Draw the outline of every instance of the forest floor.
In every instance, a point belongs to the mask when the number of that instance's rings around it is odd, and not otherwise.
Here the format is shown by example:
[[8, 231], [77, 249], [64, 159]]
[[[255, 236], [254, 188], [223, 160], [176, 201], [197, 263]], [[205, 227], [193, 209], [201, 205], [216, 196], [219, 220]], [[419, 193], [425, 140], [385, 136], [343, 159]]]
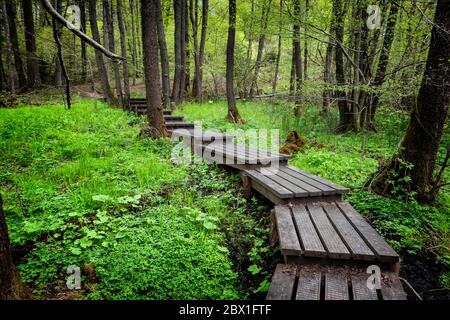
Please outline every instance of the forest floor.
[[[235, 172], [208, 164], [174, 165], [170, 159], [173, 142], [166, 140], [152, 140], [139, 137], [140, 124], [144, 119], [117, 109], [110, 108], [96, 100], [78, 97], [70, 112], [58, 103], [61, 93], [40, 101], [38, 107], [19, 104], [18, 108], [0, 110], [0, 190], [4, 196], [5, 210], [15, 257], [23, 280], [32, 290], [36, 299], [203, 299], [263, 298], [276, 263], [282, 261], [278, 248], [269, 246], [268, 233], [270, 204], [257, 195], [248, 201], [243, 198], [239, 177]], [[443, 189], [434, 206], [420, 206], [412, 200], [408, 202], [380, 197], [363, 190], [362, 186], [381, 162], [392, 153], [407, 123], [406, 113], [383, 109], [378, 119], [379, 133], [338, 136], [333, 133], [337, 115], [322, 116], [312, 107], [306, 107], [304, 116], [298, 121], [289, 116], [290, 103], [281, 101], [240, 101], [239, 108], [247, 122], [243, 125], [232, 125], [225, 120], [226, 103], [186, 104], [175, 112], [185, 115], [187, 120], [201, 120], [203, 127], [225, 130], [229, 128], [278, 128], [282, 137], [294, 128], [307, 139], [304, 148], [292, 157], [291, 164], [349, 187], [354, 191], [347, 198], [377, 229], [402, 256], [402, 275], [426, 299], [450, 299], [450, 255], [449, 251], [450, 189]], [[82, 269], [82, 290], [71, 291], [66, 288], [67, 268], [73, 265]], [[443, 141], [443, 146], [450, 141], [448, 126]], [[35, 99], [29, 95], [23, 101], [33, 105]]]

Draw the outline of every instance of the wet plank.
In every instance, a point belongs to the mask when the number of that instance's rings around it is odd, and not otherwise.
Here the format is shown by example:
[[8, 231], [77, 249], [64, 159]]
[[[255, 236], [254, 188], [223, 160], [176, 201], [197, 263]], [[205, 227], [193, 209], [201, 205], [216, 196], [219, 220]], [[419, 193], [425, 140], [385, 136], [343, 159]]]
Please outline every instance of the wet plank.
[[310, 213], [311, 218], [321, 239], [327, 250], [330, 258], [345, 259], [349, 259], [351, 255], [347, 248], [341, 239], [339, 235], [332, 225], [319, 203], [308, 203], [307, 207]]
[[349, 294], [347, 278], [345, 273], [333, 271], [331, 271], [325, 274], [325, 300], [349, 300]]
[[293, 222], [290, 209], [287, 205], [276, 205], [275, 208], [275, 216], [278, 235], [280, 244], [281, 252], [284, 255], [301, 255], [302, 251], [295, 228], [294, 222]]
[[316, 257], [324, 257], [327, 255], [327, 251], [325, 249], [306, 209], [304, 205], [298, 204], [293, 206], [292, 210], [295, 224], [296, 224], [299, 235], [303, 249], [303, 253], [305, 256]]

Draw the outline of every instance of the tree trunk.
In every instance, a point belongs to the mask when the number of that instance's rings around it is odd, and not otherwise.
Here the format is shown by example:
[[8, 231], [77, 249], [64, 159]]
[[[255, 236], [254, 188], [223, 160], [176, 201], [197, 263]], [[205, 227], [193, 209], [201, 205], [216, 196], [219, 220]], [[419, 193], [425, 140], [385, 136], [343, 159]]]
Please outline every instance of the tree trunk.
[[199, 83], [198, 79], [200, 72], [199, 52], [198, 41], [198, 0], [189, 0], [189, 8], [190, 18], [192, 29], [193, 46], [194, 60], [194, 77], [192, 89], [192, 95], [195, 99], [195, 100], [199, 101], [198, 97], [199, 91], [198, 85]]
[[158, 61], [158, 44], [157, 25], [158, 15], [162, 15], [161, 11], [158, 14], [157, 10], [161, 8], [160, 0], [141, 0], [141, 13], [142, 17], [141, 21], [142, 39], [144, 58], [144, 73], [146, 90], [147, 106], [147, 114], [149, 126], [149, 130], [148, 135], [155, 138], [163, 137], [168, 135], [165, 125], [163, 114], [163, 110], [161, 102], [161, 88], [160, 75]]
[[379, 102], [381, 85], [384, 83], [390, 55], [390, 50], [393, 42], [396, 23], [399, 10], [399, 6], [393, 2], [390, 9], [387, 24], [380, 55], [377, 72], [373, 84], [373, 90], [366, 102], [366, 103], [361, 114], [360, 122], [362, 127], [376, 132], [375, 119], [375, 115]]
[[27, 55], [28, 88], [36, 88], [40, 86], [41, 82], [39, 70], [39, 61], [36, 52], [36, 42], [35, 40], [36, 36], [34, 24], [33, 11], [33, 0], [22, 0], [22, 4], [24, 23], [25, 39]]
[[[308, 46], [308, 39], [309, 38], [305, 37], [304, 44], [304, 64], [303, 62], [304, 68], [304, 80], [307, 80], [308, 78], [308, 53], [309, 55]], [[310, 0], [306, 0], [305, 7], [305, 14], [306, 18], [308, 18], [310, 5]], [[307, 24], [305, 27], [305, 33], [307, 33]]]
[[185, 73], [184, 94], [184, 96], [189, 96], [190, 94], [190, 53], [191, 55], [189, 36], [189, 13], [188, 2], [189, 1], [185, 0], [185, 11], [184, 20], [185, 42], [186, 52]]
[[172, 100], [175, 104], [179, 104], [180, 102], [181, 83], [182, 69], [181, 71], [182, 61], [181, 43], [182, 25], [182, 12], [183, 12], [182, 8], [183, 0], [174, 0], [174, 22], [175, 26], [174, 37], [175, 64], [174, 76], [172, 90]]
[[7, 0], [3, 0], [2, 3], [2, 9], [4, 17], [3, 18], [5, 24], [6, 46], [6, 62], [8, 69], [8, 84], [10, 91], [12, 97], [15, 97], [16, 90], [15, 86], [14, 71], [14, 63], [12, 57], [12, 46], [11, 41], [9, 24], [7, 15], [6, 4]]
[[[157, 27], [159, 48], [161, 64], [161, 75], [162, 85], [163, 103], [163, 107], [168, 110], [170, 109], [170, 70], [168, 54], [165, 32], [162, 10], [160, 6], [157, 9], [158, 16]], [[157, 5], [161, 5], [160, 1], [156, 1]]]
[[[81, 75], [81, 80], [84, 82], [88, 81], [87, 80], [87, 50], [85, 41], [81, 40], [80, 38], [81, 44], [81, 68], [82, 66]], [[79, 0], [80, 14], [80, 18], [81, 28], [84, 33], [86, 33], [87, 32], [86, 27], [86, 15], [85, 0]]]
[[228, 119], [235, 123], [242, 123], [242, 119], [240, 115], [236, 105], [236, 101], [234, 91], [234, 50], [235, 46], [236, 24], [236, 0], [229, 0], [229, 21], [228, 34], [226, 56], [226, 88], [228, 108]]
[[[110, 105], [117, 105], [117, 102], [111, 89], [108, 78], [107, 71], [102, 54], [97, 50], [95, 50], [96, 61], [101, 82], [103, 91], [106, 101]], [[92, 36], [94, 40], [98, 43], [100, 43], [100, 35], [97, 24], [97, 19], [96, 0], [89, 0], [89, 16], [91, 28]]]
[[[390, 160], [374, 177], [370, 184], [371, 189], [380, 194], [392, 194], [392, 185], [390, 181], [395, 181], [397, 188], [400, 184], [409, 192], [416, 192], [418, 202], [431, 203], [435, 199], [438, 188], [437, 183], [433, 176], [435, 168], [438, 149], [442, 135], [444, 125], [447, 119], [450, 99], [450, 14], [450, 0], [438, 0], [434, 21], [426, 68], [417, 99], [417, 104], [412, 112], [409, 125], [396, 153]], [[410, 181], [404, 181], [406, 176], [410, 177]]]
[[[59, 49], [58, 49], [54, 56], [55, 62], [55, 72], [54, 79], [55, 85], [59, 88], [63, 87], [62, 86], [62, 71], [61, 60], [59, 56]], [[62, 31], [62, 27], [54, 21], [54, 17], [52, 20], [52, 27], [56, 33], [56, 34], [53, 35], [56, 42], [56, 38], [61, 39]], [[60, 0], [56, 0], [56, 4], [55, 8], [59, 14], [63, 14], [62, 9], [62, 1]]]
[[181, 16], [181, 33], [180, 37], [181, 59], [181, 63], [180, 86], [180, 90], [179, 103], [182, 103], [184, 100], [186, 84], [187, 70], [187, 46], [186, 39], [187, 41], [186, 32], [187, 27], [186, 22], [188, 12], [187, 11], [187, 0], [180, 0], [182, 3], [181, 7], [182, 11]]
[[[110, 5], [109, 0], [103, 0], [103, 4], [106, 16], [106, 20], [107, 28], [106, 26], [108, 40], [109, 48], [111, 52], [115, 53], [115, 47], [114, 24], [114, 20], [113, 7]], [[119, 70], [119, 66], [117, 62], [113, 62], [113, 66], [115, 85], [115, 89], [116, 97], [122, 104], [123, 100], [121, 81]]]
[[121, 54], [125, 59], [122, 63], [123, 73], [124, 91], [123, 106], [125, 109], [129, 109], [130, 97], [129, 71], [128, 64], [127, 53], [126, 44], [127, 46], [126, 37], [126, 32], [123, 20], [123, 7], [122, 0], [117, 0], [117, 18], [120, 36]]
[[6, 1], [6, 14], [8, 18], [9, 33], [12, 49], [14, 56], [14, 63], [18, 78], [18, 83], [19, 89], [26, 88], [27, 82], [25, 74], [19, 46], [17, 31], [16, 25], [18, 24], [16, 10], [16, 6], [15, 1]]
[[295, 106], [294, 113], [296, 117], [300, 116], [302, 113], [302, 90], [303, 82], [301, 50], [300, 35], [300, 25], [298, 19], [300, 19], [301, 11], [300, 0], [294, 0], [294, 18], [295, 20], [293, 28], [293, 50], [295, 66], [296, 89], [295, 92]]
[[[3, 49], [1, 45], [0, 47], [0, 90], [7, 90], [7, 82], [4, 65], [3, 64]], [[0, 26], [0, 43], [3, 43], [3, 38], [2, 29]], [[0, 21], [4, 20], [3, 19], [3, 15], [1, 18], [0, 16]], [[3, 6], [3, 3], [0, 4]], [[2, 7], [2, 11], [3, 13], [3, 9]]]
[[337, 43], [335, 50], [336, 79], [338, 86], [336, 93], [336, 97], [338, 101], [339, 117], [339, 124], [336, 130], [339, 133], [343, 133], [354, 130], [354, 124], [352, 112], [348, 105], [345, 89], [342, 87], [346, 85], [345, 76], [343, 54], [343, 49], [342, 49], [344, 34], [344, 20], [345, 12], [342, 7], [342, 0], [333, 0], [333, 15], [336, 20], [335, 38]]
[[262, 12], [261, 17], [261, 29], [259, 38], [258, 43], [258, 49], [253, 80], [251, 84], [250, 91], [249, 95], [252, 97], [258, 89], [258, 85], [257, 83], [261, 67], [262, 61], [262, 57], [264, 52], [265, 42], [269, 17], [270, 9], [271, 4], [272, 0], [266, 0], [263, 4]]
[[134, 69], [133, 76], [133, 85], [136, 85], [137, 71], [138, 67], [137, 66], [137, 56], [136, 41], [137, 43], [136, 36], [136, 32], [134, 16], [134, 0], [130, 0], [131, 23], [132, 27], [131, 26], [132, 36], [132, 61]]
[[3, 209], [3, 204], [1, 194], [0, 195], [0, 300], [5, 300], [26, 299], [31, 297], [25, 286], [21, 283], [19, 274], [13, 262], [10, 247], [10, 242], [6, 220]]
[[277, 54], [276, 58], [275, 71], [272, 86], [272, 93], [276, 93], [277, 84], [279, 72], [279, 68], [281, 56], [282, 37], [283, 23], [283, 1], [285, 0], [280, 0], [279, 24], [279, 33], [278, 37]]
[[292, 96], [294, 96], [295, 92], [295, 50], [293, 45], [292, 47], [292, 51], [291, 56], [292, 54], [291, 63], [290, 77], [289, 88], [289, 94]]
[[[328, 114], [331, 104], [332, 96], [332, 91], [330, 87], [332, 84], [332, 70], [333, 50], [333, 46], [331, 36], [329, 40], [330, 41], [327, 45], [325, 61], [324, 70], [324, 81], [325, 87], [323, 93], [322, 114]], [[331, 35], [333, 32], [331, 30]], [[331, 28], [334, 30], [334, 27]]]

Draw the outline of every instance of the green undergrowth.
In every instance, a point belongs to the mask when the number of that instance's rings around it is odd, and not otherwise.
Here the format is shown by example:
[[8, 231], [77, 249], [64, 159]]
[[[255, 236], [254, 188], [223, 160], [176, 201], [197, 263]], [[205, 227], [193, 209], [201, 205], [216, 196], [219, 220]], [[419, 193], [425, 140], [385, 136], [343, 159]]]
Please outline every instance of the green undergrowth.
[[[268, 250], [267, 207], [255, 200], [248, 202], [239, 195], [239, 177], [208, 164], [174, 165], [170, 159], [173, 143], [167, 140], [154, 140], [138, 137], [141, 119], [91, 100], [77, 100], [70, 111], [60, 106], [21, 107], [16, 109], [0, 109], [0, 185], [12, 244], [17, 252], [25, 251], [18, 265], [23, 280], [31, 287], [36, 298], [123, 299], [227, 299], [244, 298], [267, 290], [269, 274], [265, 265], [272, 253]], [[82, 290], [76, 294], [66, 289], [67, 268], [72, 265], [80, 267], [82, 274]]]

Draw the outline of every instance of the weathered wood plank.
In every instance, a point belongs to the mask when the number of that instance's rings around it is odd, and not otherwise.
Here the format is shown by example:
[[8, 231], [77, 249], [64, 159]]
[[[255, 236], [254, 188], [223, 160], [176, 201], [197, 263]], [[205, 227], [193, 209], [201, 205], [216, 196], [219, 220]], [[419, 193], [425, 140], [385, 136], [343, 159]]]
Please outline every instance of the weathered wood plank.
[[357, 275], [352, 275], [351, 278], [352, 287], [353, 299], [356, 300], [378, 300], [376, 289], [369, 289], [367, 286], [367, 280], [369, 275], [367, 274], [359, 274]]
[[383, 262], [394, 262], [399, 260], [399, 256], [364, 218], [347, 202], [341, 201], [335, 202], [358, 232], [365, 241], [368, 246], [375, 252], [379, 260]]
[[293, 177], [295, 180], [300, 181], [304, 184], [308, 185], [312, 188], [316, 188], [314, 189], [320, 190], [323, 195], [332, 195], [337, 194], [337, 191], [329, 186], [316, 181], [295, 171], [290, 169], [292, 167], [288, 166], [283, 166], [285, 167], [280, 167], [280, 171], [281, 171]]
[[[280, 185], [294, 193], [295, 197], [308, 197], [309, 193], [305, 190], [299, 187], [287, 180], [277, 174], [276, 172], [273, 168], [267, 167], [269, 168], [263, 168], [255, 169], [263, 175], [267, 177], [275, 182]], [[266, 173], [271, 173], [269, 174], [264, 174]]]
[[[336, 192], [330, 188], [330, 192], [325, 191], [306, 182], [295, 174], [291, 175], [285, 171], [290, 171], [285, 167], [287, 166], [281, 166], [278, 168], [278, 172], [277, 174], [285, 179], [290, 181], [292, 183], [305, 190], [309, 193], [309, 196], [319, 196], [324, 195], [333, 194]], [[329, 187], [324, 186], [327, 188]]]
[[311, 218], [321, 239], [327, 250], [330, 258], [345, 259], [349, 259], [351, 255], [347, 248], [334, 228], [320, 205], [315, 203], [308, 203], [307, 207], [310, 213]]
[[256, 180], [265, 185], [273, 191], [278, 197], [283, 199], [290, 198], [294, 198], [294, 193], [273, 181], [255, 170], [246, 170], [246, 172], [251, 178]]
[[272, 278], [271, 284], [267, 295], [265, 300], [291, 300], [293, 296], [295, 281], [295, 274], [289, 273], [291, 272], [286, 272], [286, 266], [279, 264], [276, 268], [275, 272]]
[[334, 183], [330, 181], [312, 174], [292, 166], [288, 166], [287, 168], [298, 173], [315, 181], [328, 186], [334, 189], [339, 193], [348, 193], [350, 190], [347, 188], [340, 185]]
[[299, 274], [298, 284], [297, 289], [295, 300], [320, 300], [321, 278], [321, 273], [319, 272], [301, 270]]
[[349, 222], [336, 205], [335, 203], [323, 203], [323, 207], [332, 223], [337, 231], [345, 242], [345, 243], [350, 250], [354, 258], [364, 260], [375, 260], [376, 256], [374, 252], [369, 248], [359, 234]]
[[349, 294], [347, 278], [345, 273], [333, 271], [331, 271], [325, 274], [325, 300], [349, 300]]
[[303, 249], [303, 253], [305, 256], [316, 257], [324, 257], [327, 255], [327, 251], [325, 249], [306, 209], [304, 205], [300, 204], [297, 204], [293, 206], [292, 210], [295, 224], [297, 228]]
[[294, 222], [293, 222], [289, 206], [285, 205], [276, 205], [275, 208], [275, 217], [278, 235], [280, 243], [281, 253], [284, 255], [301, 255], [302, 251], [295, 228]]
[[407, 300], [407, 296], [403, 289], [401, 282], [397, 275], [389, 272], [390, 273], [384, 273], [385, 277], [386, 278], [381, 281], [381, 291], [383, 300]]

